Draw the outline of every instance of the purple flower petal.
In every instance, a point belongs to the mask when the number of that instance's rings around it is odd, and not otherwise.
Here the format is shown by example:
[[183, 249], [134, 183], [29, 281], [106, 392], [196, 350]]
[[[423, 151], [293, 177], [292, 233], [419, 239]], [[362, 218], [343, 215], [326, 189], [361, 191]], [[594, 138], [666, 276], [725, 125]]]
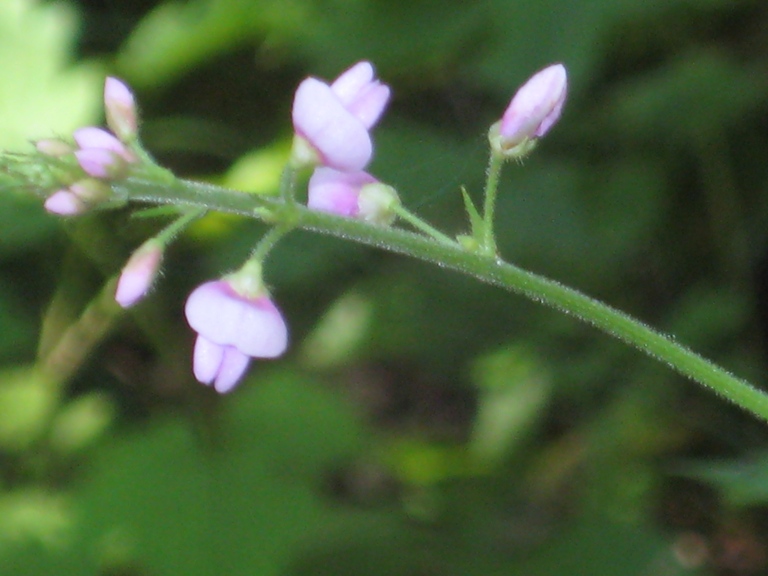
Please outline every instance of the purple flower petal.
[[146, 295], [158, 272], [163, 257], [163, 246], [157, 241], [149, 240], [136, 251], [130, 258], [123, 269], [117, 284], [115, 299], [124, 309], [133, 305]]
[[135, 101], [132, 93], [124, 83], [117, 79], [109, 76], [105, 81], [104, 98], [107, 123], [111, 130], [122, 140], [126, 140], [135, 136], [137, 131], [137, 114]]
[[223, 348], [223, 358], [218, 373], [214, 382], [214, 387], [216, 391], [223, 394], [228, 392], [233, 389], [243, 376], [248, 368], [251, 358], [234, 347], [227, 346]]
[[292, 113], [294, 127], [298, 135], [306, 139], [313, 148], [317, 150], [324, 164], [337, 169], [350, 171], [359, 170], [366, 166], [372, 155], [372, 145], [368, 131], [363, 122], [346, 108], [329, 86], [312, 77], [302, 82], [296, 92]]
[[70, 190], [63, 189], [55, 192], [46, 199], [44, 203], [45, 209], [50, 213], [62, 216], [70, 216], [83, 213], [86, 209], [85, 204], [74, 194]]
[[540, 71], [533, 76], [520, 88], [511, 101], [502, 118], [499, 129], [499, 133], [506, 147], [512, 147], [527, 138], [539, 138], [546, 134], [559, 118], [566, 98], [567, 90], [567, 75], [565, 67], [561, 64], [554, 64]]
[[250, 357], [231, 346], [222, 346], [214, 343], [199, 335], [195, 344], [193, 359], [193, 371], [197, 380], [206, 385], [213, 385], [217, 392], [226, 393], [233, 389], [245, 373], [250, 363]]
[[125, 170], [126, 166], [125, 162], [122, 158], [112, 151], [106, 149], [91, 148], [87, 149], [78, 150], [74, 153], [80, 166], [88, 175], [98, 179], [108, 179], [118, 177]]
[[308, 207], [315, 210], [351, 217], [357, 216], [359, 212], [358, 199], [362, 186], [377, 181], [374, 177], [364, 171], [350, 172], [343, 172], [324, 167], [318, 167], [314, 172], [308, 183]]

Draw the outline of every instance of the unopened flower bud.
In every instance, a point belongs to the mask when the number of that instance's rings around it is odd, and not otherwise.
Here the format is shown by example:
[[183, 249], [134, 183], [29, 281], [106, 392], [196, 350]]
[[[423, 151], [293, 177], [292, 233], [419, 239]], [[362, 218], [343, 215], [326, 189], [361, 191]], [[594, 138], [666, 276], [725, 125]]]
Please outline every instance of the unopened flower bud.
[[535, 146], [537, 139], [545, 135], [559, 118], [566, 98], [567, 90], [567, 75], [565, 67], [561, 64], [554, 64], [535, 74], [520, 88], [512, 99], [501, 120], [492, 126], [489, 132], [489, 141], [494, 152], [506, 158], [520, 158], [530, 152]]
[[72, 153], [74, 149], [69, 143], [56, 139], [41, 139], [34, 143], [37, 150], [45, 155], [58, 158]]
[[394, 210], [399, 203], [397, 193], [393, 188], [378, 181], [375, 177], [364, 171], [344, 172], [325, 167], [316, 168], [308, 184], [308, 205], [311, 209], [364, 220], [378, 224], [388, 225], [394, 221], [395, 215]]
[[396, 218], [396, 210], [400, 203], [400, 201], [396, 191], [393, 187], [380, 182], [365, 185], [361, 188], [358, 200], [359, 213], [359, 217], [368, 222], [379, 225], [388, 226], [392, 224]]
[[136, 160], [135, 154], [124, 144], [112, 134], [102, 128], [92, 127], [85, 127], [75, 131], [73, 137], [81, 150], [104, 150], [109, 151], [121, 157], [127, 162], [132, 162]]
[[121, 273], [116, 290], [115, 299], [124, 309], [132, 306], [146, 295], [158, 273], [163, 258], [163, 244], [155, 239], [151, 239], [143, 244], [139, 249], [135, 251], [126, 264]]
[[137, 115], [136, 106], [133, 94], [125, 84], [116, 78], [108, 77], [105, 82], [104, 97], [106, 120], [109, 127], [119, 139], [125, 142], [134, 139], [137, 133]]
[[125, 159], [111, 150], [94, 148], [78, 150], [74, 153], [80, 166], [86, 174], [94, 178], [101, 179], [119, 179], [123, 177], [127, 174], [128, 164]]
[[61, 189], [50, 195], [44, 202], [44, 207], [49, 213], [61, 216], [72, 216], [81, 214], [87, 210], [86, 204], [74, 193], [67, 189]]
[[94, 178], [84, 178], [70, 185], [68, 189], [86, 204], [96, 204], [107, 199], [111, 196], [111, 188], [102, 181]]

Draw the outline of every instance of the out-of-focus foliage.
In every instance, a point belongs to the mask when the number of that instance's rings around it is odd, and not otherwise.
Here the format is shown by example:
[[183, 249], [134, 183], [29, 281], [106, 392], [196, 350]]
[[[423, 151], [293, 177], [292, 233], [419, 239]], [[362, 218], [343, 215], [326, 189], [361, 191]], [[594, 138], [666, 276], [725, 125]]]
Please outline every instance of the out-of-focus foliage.
[[[269, 259], [265, 275], [291, 326], [292, 352], [267, 367], [257, 363], [247, 381], [223, 400], [193, 381], [189, 365], [192, 337], [180, 314], [185, 296], [196, 284], [237, 267], [266, 228], [261, 224], [213, 214], [200, 221], [167, 253], [164, 278], [149, 298], [128, 315], [116, 309], [107, 280], [159, 223], [120, 212], [61, 222], [44, 214], [38, 200], [3, 191], [0, 228], [0, 575], [41, 575], [441, 575], [761, 574], [768, 571], [765, 426], [651, 361], [554, 311], [427, 265], [307, 233], [292, 233]], [[451, 234], [466, 233], [460, 188], [478, 200], [483, 180], [487, 127], [499, 117], [519, 83], [550, 61], [565, 62], [571, 90], [563, 118], [524, 164], [506, 169], [497, 210], [501, 253], [509, 260], [577, 287], [657, 326], [759, 385], [765, 385], [768, 272], [768, 6], [758, 0], [588, 1], [333, 0], [43, 1], [13, 0], [0, 4], [0, 147], [11, 147], [97, 121], [102, 67], [135, 87], [142, 108], [144, 144], [180, 175], [207, 178], [254, 193], [273, 193], [289, 143], [292, 90], [306, 74], [330, 78], [357, 60], [371, 59], [395, 96], [376, 133], [375, 175], [397, 187], [406, 204]]]
[[76, 39], [78, 19], [74, 6], [60, 2], [44, 4], [31, 0], [5, 0], [0, 7], [0, 108], [6, 112], [0, 116], [0, 148], [19, 150], [34, 138], [48, 137], [52, 134], [67, 134], [76, 128], [95, 121], [100, 113], [101, 87], [103, 75], [96, 65], [85, 63], [75, 63], [72, 52]]

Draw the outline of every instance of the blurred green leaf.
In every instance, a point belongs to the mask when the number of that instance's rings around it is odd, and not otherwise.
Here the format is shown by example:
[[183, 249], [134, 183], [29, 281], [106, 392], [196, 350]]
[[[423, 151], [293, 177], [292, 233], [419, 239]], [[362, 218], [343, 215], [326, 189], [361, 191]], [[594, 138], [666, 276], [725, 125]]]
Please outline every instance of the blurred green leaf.
[[41, 438], [48, 426], [57, 401], [57, 391], [53, 382], [34, 366], [22, 366], [24, 367], [8, 368], [0, 371], [0, 448], [7, 451], [18, 452], [28, 448]]
[[35, 0], [4, 0], [0, 5], [0, 111], [0, 148], [17, 149], [27, 146], [30, 139], [68, 133], [78, 127], [94, 122], [100, 113], [101, 88], [103, 75], [96, 65], [82, 64], [70, 65], [77, 28], [77, 15], [71, 5], [63, 2], [41, 3]]
[[118, 67], [137, 86], [155, 85], [173, 80], [195, 66], [204, 63], [223, 51], [231, 50], [245, 43], [254, 44], [266, 37], [278, 39], [307, 21], [308, 5], [303, 2], [279, 0], [259, 1], [257, 5], [251, 0], [194, 0], [189, 2], [168, 1], [161, 3], [141, 21], [123, 47], [118, 57]]
[[665, 142], [680, 146], [696, 144], [701, 137], [721, 138], [724, 130], [748, 119], [764, 101], [768, 85], [768, 78], [747, 64], [737, 62], [730, 55], [714, 49], [695, 48], [677, 55], [648, 72], [621, 83], [609, 94], [605, 108], [610, 115], [609, 121], [622, 138], [635, 137], [647, 142]]
[[213, 572], [279, 574], [301, 541], [318, 531], [334, 511], [321, 500], [325, 473], [359, 449], [364, 436], [349, 407], [313, 382], [305, 382], [289, 373], [273, 373], [247, 381], [238, 392], [227, 398], [221, 424], [207, 445], [181, 419], [158, 421], [112, 442], [96, 458], [81, 493], [84, 540], [103, 548], [106, 537], [122, 539], [136, 562], [162, 574], [208, 575]]
[[529, 437], [536, 425], [544, 417], [544, 409], [550, 394], [551, 383], [546, 372], [532, 352], [520, 345], [498, 351], [477, 360], [473, 372], [473, 380], [479, 390], [479, 404], [474, 423], [470, 447], [474, 456], [483, 462], [494, 464], [509, 456], [520, 443]]
[[725, 500], [732, 505], [737, 507], [756, 506], [764, 506], [768, 501], [768, 453], [759, 452], [750, 454], [738, 459], [725, 460], [721, 459], [713, 459], [705, 461], [696, 461], [682, 462], [673, 466], [672, 470], [675, 474], [700, 481], [715, 487], [722, 493]]

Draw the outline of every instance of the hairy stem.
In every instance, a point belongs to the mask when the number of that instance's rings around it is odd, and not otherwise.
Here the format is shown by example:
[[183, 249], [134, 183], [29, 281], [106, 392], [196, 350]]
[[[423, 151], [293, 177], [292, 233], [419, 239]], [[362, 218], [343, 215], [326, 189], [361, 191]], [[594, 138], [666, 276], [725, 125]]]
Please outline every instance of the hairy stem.
[[131, 179], [123, 185], [130, 199], [151, 203], [196, 206], [218, 211], [234, 213], [254, 218], [262, 218], [265, 212], [271, 214], [272, 223], [283, 213], [290, 215], [289, 225], [357, 242], [430, 262], [474, 277], [484, 282], [524, 296], [573, 316], [621, 340], [669, 366], [681, 374], [709, 388], [739, 406], [768, 422], [768, 395], [657, 331], [623, 313], [566, 286], [503, 261], [492, 254], [471, 252], [455, 243], [439, 242], [431, 238], [400, 229], [373, 226], [364, 222], [313, 211], [299, 205], [285, 206], [281, 201], [193, 182], [178, 180], [169, 187]]

